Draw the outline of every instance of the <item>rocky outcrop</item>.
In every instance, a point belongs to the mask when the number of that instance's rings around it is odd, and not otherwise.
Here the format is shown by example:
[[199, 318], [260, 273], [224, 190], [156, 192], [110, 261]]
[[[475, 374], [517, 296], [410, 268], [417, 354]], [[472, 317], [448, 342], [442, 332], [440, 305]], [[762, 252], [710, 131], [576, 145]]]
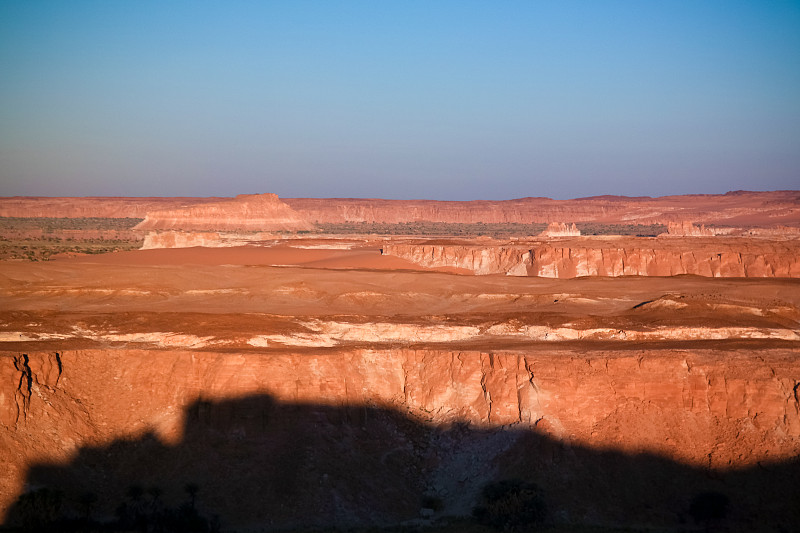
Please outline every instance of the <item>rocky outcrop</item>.
[[134, 228], [139, 230], [166, 229], [193, 230], [239, 230], [262, 231], [290, 231], [309, 230], [314, 227], [272, 193], [261, 195], [240, 195], [233, 199], [172, 210], [150, 212], [142, 222]]
[[159, 231], [147, 233], [141, 249], [177, 248], [198, 247], [208, 247], [213, 248], [242, 246], [254, 243], [262, 244], [267, 241], [276, 239], [275, 234], [261, 232], [247, 233], [212, 232]]
[[[90, 416], [96, 423], [94, 439], [153, 427], [166, 441], [180, 438], [183, 411], [168, 406], [185, 406], [201, 397], [212, 399], [266, 392], [279, 401], [362, 405], [368, 402], [410, 410], [437, 424], [461, 421], [481, 425], [529, 424], [549, 418], [558, 438], [595, 443], [618, 440], [619, 435], [599, 431], [600, 424], [629, 402], [656, 405], [663, 411], [697, 415], [724, 425], [746, 417], [759, 419], [757, 433], [779, 431], [791, 439], [774, 441], [772, 452], [751, 448], [744, 442], [727, 443], [744, 454], [735, 460], [739, 465], [750, 464], [772, 454], [783, 455], [800, 450], [800, 405], [793, 392], [800, 365], [792, 350], [763, 350], [763, 361], [752, 358], [748, 350], [728, 350], [724, 356], [709, 350], [657, 350], [646, 354], [595, 350], [587, 358], [555, 347], [546, 354], [491, 353], [424, 349], [350, 350], [315, 355], [240, 353], [197, 353], [179, 350], [92, 350], [27, 354], [29, 369], [18, 369], [17, 356], [3, 355], [3, 373], [36, 389], [27, 412], [42, 415], [56, 404], [66, 408], [76, 400], [93, 399]], [[686, 430], [666, 424], [657, 438], [632, 426], [623, 446], [633, 449], [665, 450], [665, 437], [684, 438], [692, 444], [671, 449], [692, 463], [705, 464], [708, 453], [721, 437], [721, 428], [703, 427], [704, 436], [669, 434]], [[2, 413], [3, 424], [19, 423], [17, 404], [5, 402]], [[130, 405], [131, 411], [119, 412], [116, 403]], [[43, 423], [28, 415], [29, 428]], [[723, 464], [733, 455], [728, 449]], [[109, 391], [109, 380], [118, 385]]]
[[571, 278], [585, 276], [670, 276], [689, 274], [710, 277], [800, 277], [800, 244], [758, 243], [758, 245], [740, 247], [729, 245], [695, 247], [684, 251], [654, 246], [648, 248], [633, 246], [629, 248], [576, 246], [570, 247], [543, 245], [533, 248], [530, 275], [553, 278]]
[[208, 247], [216, 247], [220, 246], [220, 234], [216, 232], [197, 232], [193, 233], [178, 231], [164, 231], [162, 232], [151, 232], [146, 235], [141, 249], [178, 248], [182, 248], [199, 246]]
[[563, 223], [551, 222], [553, 223], [548, 224], [547, 228], [541, 232], [540, 237], [557, 237], [580, 236], [581, 233], [574, 223], [570, 225]]
[[421, 243], [419, 244], [385, 243], [382, 249], [382, 254], [403, 258], [421, 266], [429, 268], [450, 267], [464, 270], [477, 275], [498, 274], [504, 274], [521, 276], [528, 275], [527, 268], [531, 260], [530, 250], [523, 247], [498, 245], [492, 246], [477, 246], [453, 244]]
[[716, 243], [712, 241], [697, 243], [690, 247], [681, 247], [660, 239], [647, 239], [645, 244], [633, 241], [586, 239], [559, 243], [533, 242], [516, 245], [481, 245], [420, 243], [386, 244], [382, 253], [397, 256], [428, 268], [453, 267], [467, 270], [475, 274], [500, 274], [557, 278], [571, 278], [585, 276], [672, 276], [688, 274], [710, 277], [800, 277], [800, 241], [773, 242], [755, 239], [734, 239]]
[[717, 233], [711, 228], [706, 228], [705, 225], [697, 226], [688, 221], [678, 223], [674, 222], [668, 222], [668, 232], [659, 236], [684, 237], [689, 236], [693, 237], [704, 236], [713, 236]]
[[795, 239], [800, 237], [800, 227], [779, 226], [771, 228], [751, 228], [743, 232], [744, 235], [753, 236], [757, 236], [766, 238], [781, 239], [779, 238]]

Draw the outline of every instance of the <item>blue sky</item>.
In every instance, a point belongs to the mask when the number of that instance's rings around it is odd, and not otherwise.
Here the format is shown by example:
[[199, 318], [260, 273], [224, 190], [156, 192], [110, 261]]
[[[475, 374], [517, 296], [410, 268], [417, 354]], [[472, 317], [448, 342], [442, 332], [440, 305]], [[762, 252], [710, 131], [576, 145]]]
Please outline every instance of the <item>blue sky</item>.
[[729, 190], [800, 189], [800, 2], [796, 1], [425, 1], [311, 1], [193, 2], [3, 0], [0, 4], [0, 195], [231, 196], [240, 193], [273, 192], [285, 197], [365, 197], [470, 200], [543, 196], [567, 198], [604, 194], [647, 195], [723, 193]]

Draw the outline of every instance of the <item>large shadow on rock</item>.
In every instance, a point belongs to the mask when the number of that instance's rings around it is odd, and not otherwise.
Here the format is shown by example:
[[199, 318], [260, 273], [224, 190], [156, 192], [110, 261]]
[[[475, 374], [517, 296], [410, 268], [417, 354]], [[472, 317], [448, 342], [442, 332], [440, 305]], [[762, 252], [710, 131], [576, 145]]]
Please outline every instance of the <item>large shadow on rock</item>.
[[316, 526], [342, 527], [398, 524], [433, 514], [433, 518], [470, 513], [481, 497], [481, 490], [490, 483], [513, 478], [536, 484], [546, 509], [546, 520], [555, 523], [691, 529], [697, 526], [738, 530], [794, 531], [800, 522], [800, 460], [723, 473], [692, 468], [653, 455], [632, 455], [567, 445], [532, 431], [509, 429], [478, 429], [463, 425], [434, 427], [416, 421], [395, 410], [363, 406], [335, 406], [279, 403], [269, 396], [261, 395], [226, 401], [197, 401], [187, 408], [185, 432], [181, 443], [169, 446], [150, 434], [132, 440], [118, 440], [107, 446], [83, 448], [71, 463], [64, 465], [42, 464], [31, 467], [27, 477], [28, 491], [10, 511], [5, 526], [36, 528], [116, 521], [117, 527], [128, 529], [206, 531], [217, 529], [215, 515], [222, 531], [272, 530]]

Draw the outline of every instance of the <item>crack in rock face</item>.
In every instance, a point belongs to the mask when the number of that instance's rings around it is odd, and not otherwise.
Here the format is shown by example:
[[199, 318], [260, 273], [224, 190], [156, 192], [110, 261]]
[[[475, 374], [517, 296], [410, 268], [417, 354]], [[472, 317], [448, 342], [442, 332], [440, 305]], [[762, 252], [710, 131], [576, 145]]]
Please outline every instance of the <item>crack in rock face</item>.
[[20, 416], [27, 420], [27, 417], [32, 393], [33, 377], [31, 369], [29, 365], [29, 358], [27, 354], [21, 354], [19, 357], [15, 358], [14, 363], [16, 370], [20, 372], [20, 375], [15, 396], [17, 399], [17, 415], [15, 421], [15, 425], [19, 420]]

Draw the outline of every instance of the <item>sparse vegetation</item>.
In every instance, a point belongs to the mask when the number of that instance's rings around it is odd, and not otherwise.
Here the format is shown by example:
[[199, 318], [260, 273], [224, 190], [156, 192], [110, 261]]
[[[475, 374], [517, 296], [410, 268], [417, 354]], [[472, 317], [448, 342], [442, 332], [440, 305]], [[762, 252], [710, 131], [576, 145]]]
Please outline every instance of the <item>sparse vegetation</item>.
[[435, 496], [427, 495], [422, 498], [421, 506], [424, 508], [430, 509], [436, 512], [441, 512], [444, 508], [444, 504], [441, 498]]
[[488, 224], [481, 223], [461, 224], [422, 221], [418, 222], [398, 223], [370, 223], [364, 222], [342, 223], [318, 223], [316, 233], [329, 234], [359, 234], [429, 236], [453, 236], [466, 237], [487, 236], [497, 238], [520, 237], [537, 235], [546, 228], [546, 224], [519, 224], [515, 223], [503, 224], [496, 223]]
[[196, 497], [199, 490], [199, 486], [195, 483], [191, 482], [185, 485], [184, 488], [185, 492], [189, 495], [191, 508], [194, 509], [195, 505]]
[[651, 224], [647, 225], [639, 224], [603, 224], [591, 222], [585, 222], [576, 224], [582, 235], [615, 235], [645, 237], [654, 237], [667, 231], [667, 226], [662, 224]]
[[[494, 533], [496, 529], [489, 526], [480, 524], [471, 519], [450, 517], [429, 525], [390, 526], [382, 527], [377, 526], [346, 528], [318, 528], [278, 530], [282, 533], [418, 533]], [[563, 526], [542, 526], [536, 531], [540, 533], [652, 533], [652, 530], [636, 528], [586, 526], [572, 524]]]
[[[527, 237], [539, 235], [548, 225], [543, 223], [522, 224], [518, 223], [480, 223], [462, 224], [420, 221], [404, 223], [370, 223], [362, 222], [317, 224], [316, 233], [327, 234], [344, 234], [430, 236], [478, 237], [485, 236], [496, 238]], [[650, 237], [666, 232], [666, 226], [661, 224], [605, 224], [589, 222], [575, 224], [583, 235], [616, 235]]]
[[[145, 232], [131, 229], [143, 219], [135, 218], [44, 218], [0, 217], [0, 260], [46, 261], [53, 255], [63, 253], [98, 254], [139, 249], [143, 243]], [[547, 226], [543, 223], [480, 223], [460, 224], [422, 221], [403, 223], [372, 223], [360, 222], [333, 224], [318, 224], [314, 231], [299, 231], [303, 235], [326, 234], [355, 235], [388, 235], [458, 237], [469, 238], [482, 236], [500, 239], [529, 237], [539, 235]], [[588, 223], [576, 223], [583, 235], [619, 235], [648, 237], [655, 236], [666, 231], [666, 227], [660, 224], [644, 225], [633, 224], [629, 225]]]
[[59, 519], [61, 515], [63, 499], [63, 494], [59, 491], [46, 488], [40, 488], [34, 491], [25, 493], [20, 496], [17, 502], [19, 509], [19, 514], [21, 518], [23, 531], [56, 531], [54, 525]]
[[0, 217], [0, 233], [4, 233], [10, 230], [31, 230], [40, 229], [47, 234], [66, 230], [129, 230], [144, 219], [137, 218], [103, 218], [95, 217], [77, 218], [21, 217]]
[[[161, 497], [165, 492], [159, 487], [153, 485], [146, 490], [138, 484], [131, 485], [126, 492], [126, 499], [116, 507], [116, 520], [101, 522], [94, 519], [92, 513], [93, 507], [101, 502], [96, 494], [87, 492], [72, 500], [58, 490], [42, 488], [20, 495], [16, 504], [21, 522], [21, 532], [86, 532], [91, 531], [120, 532], [125, 531], [195, 533], [218, 533], [221, 529], [218, 517], [206, 518], [195, 507], [195, 498], [199, 487], [191, 482], [186, 487], [191, 499], [180, 504], [176, 507], [169, 507], [163, 504]], [[190, 485], [194, 490], [188, 491]]]
[[474, 508], [473, 515], [478, 522], [502, 531], [530, 531], [542, 524], [546, 518], [547, 510], [541, 491], [537, 485], [519, 480], [506, 480], [495, 483], [491, 483], [485, 486], [482, 492], [482, 502]]
[[0, 260], [47, 261], [53, 254], [65, 253], [98, 254], [137, 249], [141, 247], [144, 237], [143, 233], [131, 229], [142, 219], [132, 218], [38, 218], [0, 217]]

